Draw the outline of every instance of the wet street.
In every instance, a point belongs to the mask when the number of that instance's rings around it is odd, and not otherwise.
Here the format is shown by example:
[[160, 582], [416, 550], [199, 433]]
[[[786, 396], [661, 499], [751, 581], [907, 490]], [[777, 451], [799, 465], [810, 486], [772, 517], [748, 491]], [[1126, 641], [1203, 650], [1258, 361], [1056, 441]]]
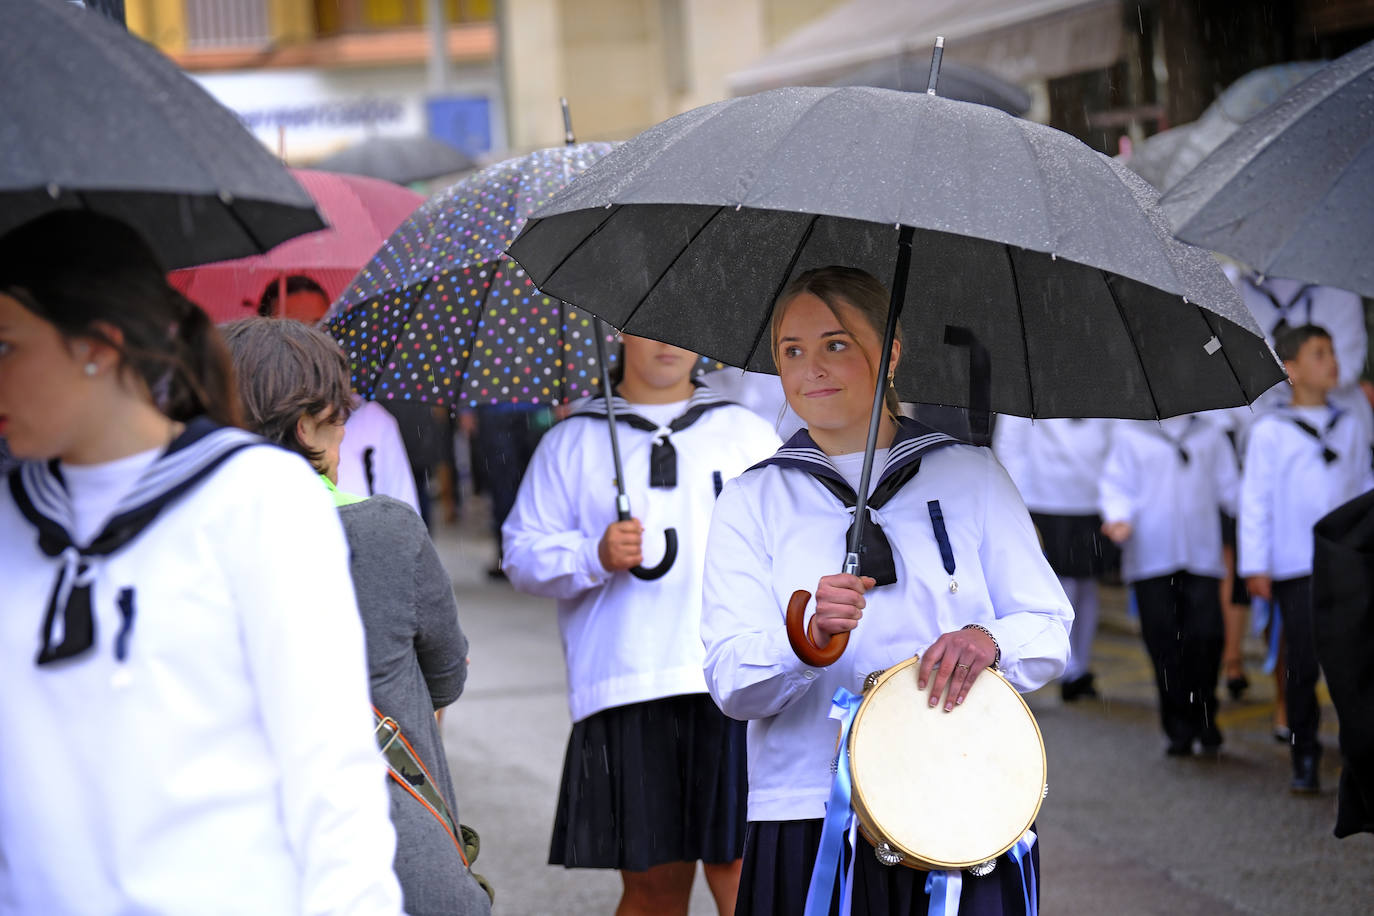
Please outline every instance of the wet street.
[[[1260, 673], [1259, 644], [1249, 646], [1250, 695], [1240, 704], [1223, 700], [1220, 724], [1227, 740], [1220, 760], [1167, 759], [1154, 710], [1152, 677], [1142, 645], [1122, 607], [1122, 592], [1107, 590], [1094, 663], [1103, 699], [1065, 705], [1051, 688], [1029, 698], [1044, 735], [1049, 757], [1050, 793], [1038, 820], [1043, 866], [1042, 909], [1046, 914], [1221, 916], [1228, 914], [1362, 914], [1374, 911], [1374, 835], [1337, 840], [1332, 835], [1338, 774], [1334, 712], [1324, 706], [1322, 794], [1315, 798], [1291, 797], [1287, 791], [1287, 750], [1271, 738], [1272, 682]], [[620, 883], [614, 872], [570, 871], [544, 864], [568, 729], [562, 656], [552, 602], [523, 596], [484, 575], [492, 550], [475, 523], [443, 529], [435, 536], [459, 597], [462, 625], [472, 642], [472, 664], [466, 692], [447, 715], [443, 728], [463, 820], [481, 832], [483, 847], [476, 866], [497, 888], [497, 911], [508, 914], [610, 914], [619, 898]], [[693, 900], [693, 916], [715, 912], [699, 878]]]

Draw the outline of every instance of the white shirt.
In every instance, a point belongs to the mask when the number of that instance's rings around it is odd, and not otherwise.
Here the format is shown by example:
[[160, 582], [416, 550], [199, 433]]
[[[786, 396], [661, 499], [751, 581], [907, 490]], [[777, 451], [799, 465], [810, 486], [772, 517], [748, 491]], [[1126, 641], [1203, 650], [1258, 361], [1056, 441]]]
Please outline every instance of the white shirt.
[[[1252, 424], [1246, 450], [1238, 523], [1238, 570], [1242, 576], [1267, 575], [1278, 581], [1311, 575], [1313, 558], [1313, 527], [1330, 510], [1374, 486], [1374, 476], [1371, 472], [1371, 440], [1365, 428], [1345, 413], [1328, 432], [1327, 428], [1335, 414], [1330, 407], [1284, 407], [1263, 415]], [[1299, 428], [1293, 419], [1302, 419], [1324, 436], [1321, 442]], [[1329, 465], [1323, 460], [1323, 443], [1340, 457]]]
[[670, 436], [677, 455], [677, 487], [670, 489], [648, 487], [652, 433], [617, 424], [631, 512], [644, 524], [644, 567], [656, 567], [664, 552], [664, 528], [675, 527], [679, 544], [677, 559], [668, 573], [654, 581], [642, 581], [625, 572], [608, 573], [598, 559], [598, 544], [607, 526], [616, 521], [616, 494], [608, 428], [604, 417], [572, 417], [554, 426], [539, 443], [522, 482], [515, 505], [503, 528], [503, 566], [517, 590], [557, 599], [559, 623], [566, 657], [571, 718], [576, 722], [609, 707], [664, 697], [705, 691], [700, 623], [701, 583], [706, 537], [715, 497], [714, 471], [726, 482], [774, 451], [780, 443], [766, 423], [742, 406], [730, 405], [705, 412], [693, 425]]
[[[340, 447], [337, 485], [340, 491], [360, 496], [387, 495], [406, 503], [418, 512], [419, 508], [414, 478], [397, 420], [383, 406], [371, 401], [362, 401], [351, 413], [345, 425], [345, 432]], [[372, 487], [368, 484], [365, 455], [370, 449], [373, 477]]]
[[[1178, 417], [1159, 421], [1120, 421], [1114, 433], [1100, 485], [1100, 514], [1105, 522], [1128, 522], [1134, 531], [1123, 546], [1122, 577], [1129, 582], [1185, 571], [1201, 576], [1224, 577], [1219, 511], [1234, 515], [1239, 483], [1237, 462], [1231, 445], [1217, 425], [1197, 417]], [[1189, 457], [1185, 464], [1179, 448]]]
[[753, 411], [771, 426], [782, 441], [786, 441], [797, 431], [805, 426], [804, 421], [789, 406], [779, 377], [768, 373], [754, 372], [728, 367], [699, 375], [698, 380], [727, 398]]
[[[4, 582], [0, 637], [0, 914], [226, 913], [279, 914], [397, 914], [401, 909], [384, 767], [373, 738], [362, 630], [353, 593], [343, 532], [330, 497], [306, 462], [279, 449], [258, 446], [236, 453], [122, 550], [97, 563], [93, 589], [96, 647], [68, 662], [36, 668], [37, 638], [59, 566], [37, 548], [35, 530], [18, 511], [7, 487], [0, 491], [0, 582]], [[116, 596], [133, 586], [136, 611], [125, 663], [115, 662], [113, 643], [121, 623]]]
[[72, 503], [75, 528], [70, 533], [75, 543], [86, 546], [98, 535], [110, 518], [119, 501], [132, 490], [139, 477], [162, 452], [160, 447], [104, 463], [92, 465], [61, 465], [60, 470]]
[[[898, 582], [869, 591], [863, 619], [851, 635], [846, 653], [827, 669], [810, 669], [795, 656], [786, 637], [783, 614], [794, 589], [815, 590], [819, 577], [840, 571], [851, 513], [809, 473], [770, 465], [745, 474], [725, 487], [713, 516], [706, 560], [702, 630], [706, 646], [706, 679], [713, 697], [728, 716], [748, 720], [749, 820], [790, 820], [822, 817], [831, 782], [829, 764], [835, 748], [835, 724], [828, 716], [832, 697], [839, 686], [859, 693], [865, 675], [923, 652], [942, 634], [976, 622], [989, 628], [1000, 646], [1002, 672], [1019, 691], [1033, 690], [1059, 677], [1068, 659], [1072, 607], [1040, 551], [1035, 531], [1010, 479], [987, 449], [953, 444], [924, 454], [920, 471], [876, 515], [892, 547]], [[926, 504], [939, 499], [956, 564], [957, 591], [951, 591]]]
[[1095, 515], [1098, 510], [1098, 486], [1110, 441], [1113, 420], [1093, 418], [1083, 419], [1060, 418], [1032, 420], [1004, 414], [998, 417], [994, 434], [994, 450], [1015, 483], [1026, 505], [1032, 512], [1062, 515]]

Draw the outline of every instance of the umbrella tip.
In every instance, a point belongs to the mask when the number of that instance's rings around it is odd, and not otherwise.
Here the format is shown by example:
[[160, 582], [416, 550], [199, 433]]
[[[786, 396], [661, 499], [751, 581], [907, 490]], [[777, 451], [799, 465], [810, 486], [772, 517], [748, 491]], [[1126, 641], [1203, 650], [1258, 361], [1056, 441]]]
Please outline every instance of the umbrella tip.
[[942, 58], [945, 40], [943, 35], [936, 37], [931, 60], [931, 66], [928, 81], [927, 94], [933, 96], [937, 94], [936, 90]]

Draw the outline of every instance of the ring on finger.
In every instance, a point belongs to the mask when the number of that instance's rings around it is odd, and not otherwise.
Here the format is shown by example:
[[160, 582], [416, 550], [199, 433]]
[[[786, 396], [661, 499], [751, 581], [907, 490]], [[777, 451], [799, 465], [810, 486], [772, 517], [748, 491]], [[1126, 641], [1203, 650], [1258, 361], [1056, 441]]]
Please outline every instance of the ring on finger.
[[971, 667], [967, 664], [959, 663], [955, 665], [956, 669], [960, 668], [968, 670]]

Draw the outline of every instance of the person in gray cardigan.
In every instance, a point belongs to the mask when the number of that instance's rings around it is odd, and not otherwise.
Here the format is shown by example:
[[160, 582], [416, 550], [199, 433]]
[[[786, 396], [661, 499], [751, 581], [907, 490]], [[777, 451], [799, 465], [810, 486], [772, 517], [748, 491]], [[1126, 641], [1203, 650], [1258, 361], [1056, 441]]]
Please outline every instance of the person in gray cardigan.
[[[446, 802], [456, 824], [459, 811], [435, 713], [460, 697], [467, 673], [468, 642], [459, 625], [457, 605], [450, 582], [420, 517], [408, 505], [384, 495], [364, 499], [337, 492], [337, 458], [350, 399], [347, 365], [337, 345], [322, 332], [290, 320], [258, 318], [232, 322], [222, 328], [232, 355], [248, 425], [265, 437], [304, 456], [313, 465], [334, 495], [350, 548], [353, 584], [365, 631], [372, 701], [377, 710], [395, 721]], [[390, 778], [391, 818], [397, 833], [396, 871], [408, 916], [487, 916], [491, 901], [465, 863], [449, 830], [395, 778]]]

